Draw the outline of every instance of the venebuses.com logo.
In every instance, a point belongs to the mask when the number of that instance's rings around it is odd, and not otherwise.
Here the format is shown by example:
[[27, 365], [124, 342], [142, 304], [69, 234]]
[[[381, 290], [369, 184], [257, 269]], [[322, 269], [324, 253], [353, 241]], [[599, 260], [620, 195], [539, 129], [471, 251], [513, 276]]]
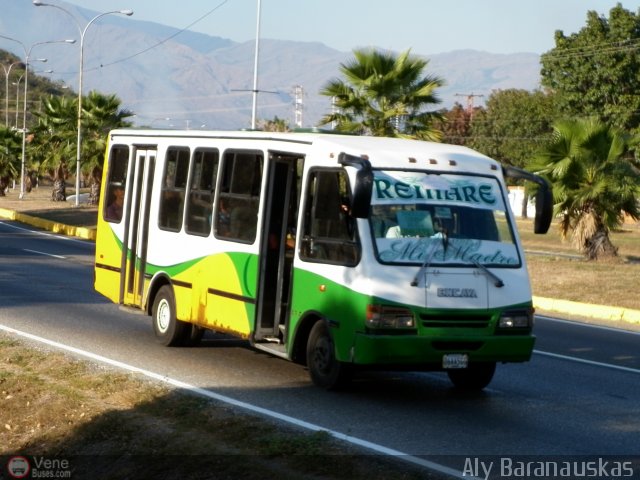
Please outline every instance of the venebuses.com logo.
[[71, 478], [71, 469], [69, 459], [54, 459], [43, 457], [34, 457], [28, 458], [25, 456], [17, 455], [9, 457], [6, 464], [6, 470], [10, 478], [18, 479], [31, 478]]

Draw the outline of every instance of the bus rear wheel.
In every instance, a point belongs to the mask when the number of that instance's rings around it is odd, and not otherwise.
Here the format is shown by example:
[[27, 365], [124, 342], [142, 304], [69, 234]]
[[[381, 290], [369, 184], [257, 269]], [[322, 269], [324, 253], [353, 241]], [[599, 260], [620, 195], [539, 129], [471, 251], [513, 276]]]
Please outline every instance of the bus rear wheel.
[[158, 342], [165, 346], [175, 346], [183, 343], [185, 331], [189, 325], [177, 319], [174, 294], [170, 286], [164, 285], [159, 290], [155, 297], [152, 310], [152, 316], [154, 332]]
[[496, 362], [487, 362], [485, 363], [470, 364], [468, 368], [462, 369], [453, 369], [447, 371], [449, 378], [456, 388], [469, 391], [478, 391], [484, 389], [492, 381], [496, 368]]
[[335, 346], [327, 325], [323, 320], [319, 320], [314, 325], [311, 330], [308, 340], [306, 353], [307, 365], [312, 380], [314, 384], [323, 388], [330, 390], [338, 389], [345, 386], [349, 382], [351, 375], [351, 370], [349, 365], [339, 361], [335, 357]]

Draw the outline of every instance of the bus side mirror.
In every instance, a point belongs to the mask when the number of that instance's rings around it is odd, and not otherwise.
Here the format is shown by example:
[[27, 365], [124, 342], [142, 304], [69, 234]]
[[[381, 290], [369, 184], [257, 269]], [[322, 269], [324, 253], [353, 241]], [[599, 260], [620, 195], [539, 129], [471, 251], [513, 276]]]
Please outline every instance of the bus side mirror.
[[541, 185], [535, 195], [535, 203], [536, 211], [534, 221], [534, 234], [545, 234], [548, 232], [553, 216], [553, 201], [551, 189], [547, 183], [543, 186]]
[[373, 186], [373, 173], [370, 162], [365, 158], [352, 156], [342, 153], [339, 158], [339, 163], [346, 166], [352, 166], [358, 169], [354, 188], [352, 193], [351, 204], [351, 216], [355, 218], [366, 218], [369, 216]]
[[356, 175], [356, 181], [352, 199], [351, 214], [354, 218], [366, 218], [369, 216], [371, 199], [373, 182], [373, 174], [371, 170], [366, 170], [360, 169]]

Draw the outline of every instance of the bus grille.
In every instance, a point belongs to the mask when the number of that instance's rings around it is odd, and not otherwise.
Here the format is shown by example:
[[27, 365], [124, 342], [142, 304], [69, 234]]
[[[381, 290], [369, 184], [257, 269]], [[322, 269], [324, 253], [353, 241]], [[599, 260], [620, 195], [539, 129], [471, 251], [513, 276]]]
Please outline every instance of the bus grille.
[[480, 329], [489, 327], [491, 319], [490, 315], [449, 314], [444, 315], [430, 314], [421, 314], [420, 316], [423, 326], [429, 328], [476, 328]]

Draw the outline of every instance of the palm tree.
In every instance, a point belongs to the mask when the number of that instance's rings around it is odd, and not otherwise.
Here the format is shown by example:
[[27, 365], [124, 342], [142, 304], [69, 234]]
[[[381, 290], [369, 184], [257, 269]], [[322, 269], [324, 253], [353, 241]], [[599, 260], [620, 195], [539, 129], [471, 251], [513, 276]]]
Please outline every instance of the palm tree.
[[345, 79], [334, 79], [327, 83], [319, 93], [333, 98], [335, 111], [325, 116], [320, 120], [320, 125], [333, 124], [338, 131], [379, 136], [413, 138], [436, 140], [442, 135], [433, 126], [434, 121], [442, 118], [439, 112], [425, 110], [430, 106], [437, 105], [440, 101], [434, 91], [445, 83], [437, 76], [422, 76], [429, 61], [410, 55], [410, 49], [398, 55], [367, 49], [354, 50], [355, 59], [339, 67]]
[[560, 218], [560, 232], [564, 239], [570, 235], [574, 245], [591, 260], [604, 256], [617, 256], [617, 249], [610, 240], [609, 231], [621, 227], [625, 214], [636, 220], [640, 217], [638, 198], [640, 191], [640, 178], [637, 168], [638, 164], [630, 151], [634, 143], [620, 131], [596, 120], [568, 120], [555, 123], [552, 140], [528, 167], [543, 174], [552, 182], [555, 202], [555, 212]]
[[102, 173], [103, 158], [106, 146], [107, 135], [111, 129], [132, 125], [126, 119], [134, 115], [128, 110], [121, 109], [121, 102], [115, 94], [106, 95], [92, 90], [83, 103], [84, 130], [83, 155], [81, 169], [90, 173], [90, 190], [89, 203], [94, 205], [98, 203]]
[[285, 119], [282, 119], [276, 116], [271, 120], [264, 120], [258, 123], [260, 127], [263, 131], [270, 132], [286, 132], [290, 131], [289, 126]]
[[11, 180], [19, 177], [21, 145], [21, 138], [17, 132], [5, 126], [0, 126], [0, 196], [5, 196], [5, 192]]
[[53, 178], [52, 201], [66, 201], [66, 179], [68, 175], [68, 160], [74, 158], [76, 141], [75, 140], [77, 107], [77, 102], [69, 97], [51, 96], [43, 99], [41, 112], [34, 113], [39, 121], [33, 129], [34, 140], [31, 144], [32, 165], [36, 166], [38, 171], [45, 171]]

